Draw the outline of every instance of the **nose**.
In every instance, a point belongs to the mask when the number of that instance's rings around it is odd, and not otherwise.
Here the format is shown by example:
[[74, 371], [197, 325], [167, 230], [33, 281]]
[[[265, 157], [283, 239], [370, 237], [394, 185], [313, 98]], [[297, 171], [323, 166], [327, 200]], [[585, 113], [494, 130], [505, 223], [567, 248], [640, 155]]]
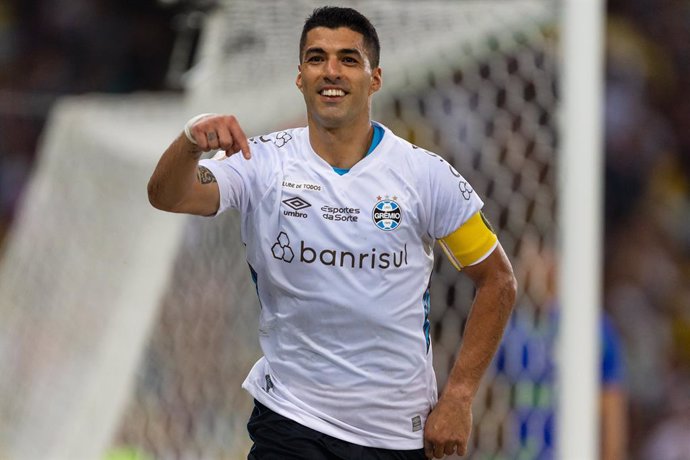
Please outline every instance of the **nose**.
[[335, 79], [339, 78], [341, 70], [340, 67], [340, 60], [336, 57], [330, 57], [326, 62], [324, 70], [325, 76], [330, 79]]

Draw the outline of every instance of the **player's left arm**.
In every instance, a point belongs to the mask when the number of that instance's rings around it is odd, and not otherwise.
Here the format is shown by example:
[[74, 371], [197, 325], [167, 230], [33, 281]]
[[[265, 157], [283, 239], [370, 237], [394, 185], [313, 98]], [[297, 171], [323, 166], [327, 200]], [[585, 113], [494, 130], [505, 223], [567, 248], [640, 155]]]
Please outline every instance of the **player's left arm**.
[[[481, 380], [497, 349], [515, 301], [517, 286], [511, 265], [503, 249], [496, 239], [490, 227], [478, 212], [472, 219], [481, 219], [486, 229], [471, 219], [457, 231], [442, 240], [441, 244], [449, 255], [455, 257], [456, 266], [471, 278], [476, 288], [476, 293], [464, 333], [462, 344], [445, 386], [437, 404], [430, 413], [425, 425], [425, 451], [428, 458], [441, 458], [456, 452], [460, 455], [465, 455], [472, 426], [471, 406]], [[490, 249], [488, 256], [480, 252], [479, 246]], [[480, 243], [462, 245], [462, 241], [479, 241]], [[480, 261], [472, 264], [472, 259], [478, 257]]]

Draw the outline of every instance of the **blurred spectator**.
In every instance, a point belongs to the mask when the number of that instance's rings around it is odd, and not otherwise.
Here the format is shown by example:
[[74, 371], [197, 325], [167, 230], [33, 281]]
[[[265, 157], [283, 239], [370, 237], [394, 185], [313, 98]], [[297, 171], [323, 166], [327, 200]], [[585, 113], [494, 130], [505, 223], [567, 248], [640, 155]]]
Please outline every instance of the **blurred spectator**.
[[[523, 280], [524, 300], [533, 304], [533, 308], [517, 308], [507, 328], [495, 361], [497, 375], [505, 378], [515, 389], [516, 395], [513, 409], [508, 416], [509, 438], [504, 450], [512, 459], [549, 460], [555, 458], [557, 438], [555, 425], [557, 365], [556, 345], [559, 323], [558, 305], [556, 299], [556, 262], [553, 247], [539, 247], [528, 235], [523, 241], [516, 275]], [[620, 338], [608, 314], [603, 313], [600, 324], [601, 351], [600, 360], [600, 458], [604, 460], [622, 460], [627, 458], [627, 413], [628, 399], [624, 381], [624, 366]]]
[[165, 90], [164, 81], [174, 37], [170, 21], [176, 9], [163, 7], [154, 0], [131, 1], [103, 0], [7, 0], [0, 5], [0, 244], [33, 163], [39, 136], [53, 101], [60, 95], [89, 92], [125, 93], [140, 90]]
[[642, 458], [660, 460], [682, 460], [690, 458], [690, 422], [690, 408], [686, 405], [662, 422], [653, 432], [643, 449]]

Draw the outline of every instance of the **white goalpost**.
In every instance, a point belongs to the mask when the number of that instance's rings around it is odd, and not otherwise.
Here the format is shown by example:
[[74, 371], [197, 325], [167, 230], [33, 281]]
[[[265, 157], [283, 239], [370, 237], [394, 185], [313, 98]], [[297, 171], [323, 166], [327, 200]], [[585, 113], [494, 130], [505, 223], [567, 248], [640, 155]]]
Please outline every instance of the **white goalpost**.
[[[299, 36], [304, 19], [321, 1], [236, 0], [224, 2], [205, 19], [197, 61], [187, 75], [184, 95], [87, 96], [67, 98], [55, 107], [43, 136], [38, 163], [0, 262], [0, 379], [0, 459], [96, 459], [119, 447], [144, 458], [246, 458], [248, 443], [245, 426], [252, 402], [239, 385], [260, 353], [256, 336], [258, 304], [239, 238], [238, 216], [232, 212], [213, 220], [170, 215], [154, 210], [146, 200], [146, 183], [161, 152], [194, 114], [204, 112], [234, 113], [250, 136], [304, 124], [304, 103], [295, 86]], [[529, 327], [537, 330], [549, 283], [546, 271], [533, 264], [561, 249], [561, 281], [564, 307], [561, 343], [564, 354], [555, 359], [561, 378], [558, 437], [563, 459], [595, 458], [591, 404], [596, 330], [588, 330], [597, 304], [596, 279], [595, 255], [596, 221], [591, 219], [586, 252], [572, 234], [557, 232], [574, 228], [570, 220], [596, 211], [596, 189], [586, 202], [573, 200], [570, 177], [592, 175], [596, 156], [585, 162], [582, 152], [597, 153], [595, 123], [591, 105], [569, 112], [570, 83], [580, 84], [586, 56], [598, 46], [588, 40], [584, 55], [571, 51], [574, 28], [558, 19], [576, 7], [546, 0], [478, 0], [452, 1], [365, 0], [340, 2], [364, 12], [378, 29], [382, 44], [383, 90], [374, 97], [374, 117], [401, 136], [444, 157], [470, 181], [486, 203], [486, 211], [515, 267], [521, 287], [516, 311]], [[532, 367], [511, 372], [491, 366], [473, 408], [476, 423], [467, 458], [488, 459], [528, 458], [548, 448], [544, 439], [520, 440], [518, 426], [524, 411], [556, 404], [550, 382], [542, 382]], [[439, 384], [443, 384], [459, 344], [473, 294], [471, 284], [437, 253], [431, 292], [432, 341]], [[588, 87], [578, 89], [578, 103], [596, 104], [595, 67], [589, 67]], [[573, 338], [590, 336], [589, 346], [573, 356]], [[573, 148], [572, 125], [592, 143]], [[526, 421], [536, 433], [547, 428], [541, 414]], [[515, 345], [539, 353], [528, 336]], [[587, 282], [591, 290], [573, 290], [571, 279]], [[561, 87], [566, 111], [559, 116]], [[557, 43], [559, 24], [564, 46]]]
[[560, 287], [563, 307], [560, 340], [560, 379], [561, 393], [559, 417], [560, 434], [559, 458], [566, 460], [599, 459], [598, 410], [600, 345], [599, 326], [601, 306], [603, 207], [602, 103], [603, 71], [603, 28], [605, 5], [601, 0], [565, 0], [562, 17], [563, 83], [561, 132], [563, 138], [559, 173], [561, 202], [559, 219], [561, 244]]

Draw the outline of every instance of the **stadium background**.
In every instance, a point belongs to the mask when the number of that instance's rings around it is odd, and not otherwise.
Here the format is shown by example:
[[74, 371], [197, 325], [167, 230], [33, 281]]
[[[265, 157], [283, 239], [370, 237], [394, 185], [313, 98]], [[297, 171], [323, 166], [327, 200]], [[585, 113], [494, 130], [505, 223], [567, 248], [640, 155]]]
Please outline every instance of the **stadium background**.
[[[608, 2], [605, 105], [606, 207], [604, 303], [620, 333], [625, 356], [630, 429], [629, 451], [634, 458], [664, 458], [665, 449], [680, 448], [690, 435], [690, 308], [689, 271], [690, 218], [690, 101], [688, 97], [690, 10], [686, 2], [638, 0]], [[173, 52], [174, 43], [194, 45], [201, 17], [192, 11], [211, 11], [214, 2], [30, 1], [3, 1], [0, 12], [0, 236], [10, 227], [29, 176], [34, 169], [41, 133], [51, 109], [60, 96], [91, 93], [124, 94], [140, 91], [182, 92], [182, 75], [191, 62]], [[175, 424], [189, 408], [167, 406], [159, 416], [128, 411], [114, 445], [135, 445], [144, 451], [157, 440], [141, 439], [133, 427], [145, 420], [158, 427], [145, 432], [144, 438], [162, 438], [164, 442], [184, 444], [186, 427]], [[175, 308], [164, 308], [159, 328], [170, 328], [173, 332], [159, 335], [162, 339], [185, 333], [179, 325], [195, 321], [178, 313], [166, 318]], [[210, 392], [222, 387], [222, 375], [233, 370], [209, 369], [188, 361], [189, 370], [174, 370], [184, 375], [209, 372]], [[161, 410], [146, 406], [147, 394], [141, 390], [139, 410]], [[207, 321], [213, 322], [228, 312], [209, 310]], [[426, 126], [409, 131], [422, 144]], [[232, 409], [233, 402], [216, 393], [217, 403]], [[190, 387], [202, 393], [208, 389], [202, 384]], [[440, 143], [427, 135], [428, 146]], [[159, 359], [168, 359], [180, 350], [175, 350]], [[190, 285], [202, 296], [204, 288]], [[215, 283], [206, 290], [221, 290]], [[441, 296], [454, 296], [453, 289]]]

